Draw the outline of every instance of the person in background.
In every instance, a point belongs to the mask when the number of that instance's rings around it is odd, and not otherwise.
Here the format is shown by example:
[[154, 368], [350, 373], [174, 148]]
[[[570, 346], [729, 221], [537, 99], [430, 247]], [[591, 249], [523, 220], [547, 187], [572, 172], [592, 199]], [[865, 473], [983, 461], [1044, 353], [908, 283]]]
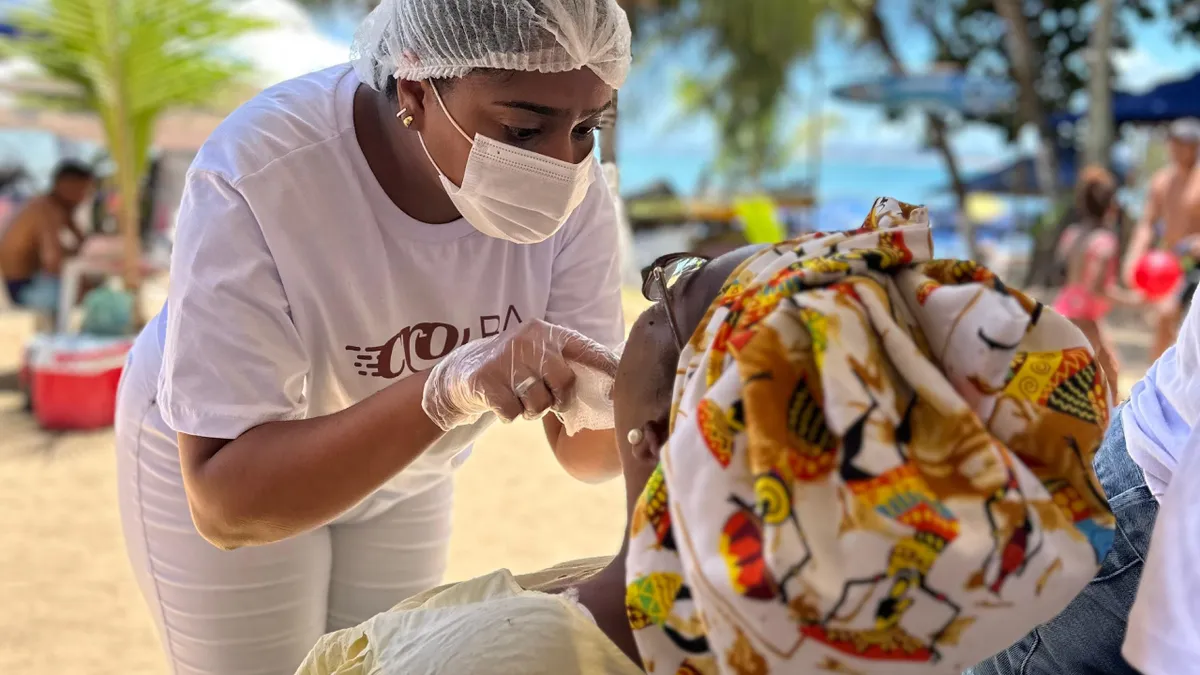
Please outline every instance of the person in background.
[[[1165, 248], [1180, 254], [1179, 244], [1191, 235], [1200, 234], [1200, 171], [1195, 171], [1200, 149], [1200, 119], [1186, 118], [1173, 122], [1169, 127], [1168, 144], [1171, 160], [1169, 165], [1156, 172], [1150, 180], [1147, 201], [1129, 244], [1123, 267], [1123, 277], [1130, 288], [1134, 287], [1133, 277], [1138, 261], [1151, 249], [1157, 238]], [[1190, 301], [1187, 283], [1181, 282], [1179, 289], [1153, 306], [1154, 336], [1149, 355], [1151, 359], [1158, 359], [1175, 340], [1183, 309]], [[1200, 258], [1200, 247], [1186, 252], [1189, 257]], [[1161, 233], [1155, 230], [1161, 221]]]
[[[10, 297], [18, 304], [23, 304], [22, 298], [39, 277], [48, 280], [57, 280], [64, 261], [78, 252], [84, 237], [74, 218], [76, 209], [90, 197], [95, 185], [94, 173], [87, 165], [74, 161], [65, 161], [56, 168], [49, 193], [32, 198], [22, 206], [0, 238], [0, 268]], [[69, 235], [73, 243], [64, 243], [64, 234]]]
[[1057, 254], [1066, 269], [1066, 282], [1054, 302], [1054, 309], [1077, 325], [1091, 343], [1111, 387], [1115, 390], [1118, 385], [1119, 363], [1117, 352], [1104, 322], [1113, 303], [1135, 305], [1142, 301], [1140, 295], [1117, 285], [1119, 269], [1119, 241], [1114, 228], [1118, 212], [1116, 197], [1117, 183], [1112, 174], [1104, 168], [1093, 166], [1081, 171], [1076, 190], [1076, 209], [1079, 221], [1066, 229], [1059, 243]]

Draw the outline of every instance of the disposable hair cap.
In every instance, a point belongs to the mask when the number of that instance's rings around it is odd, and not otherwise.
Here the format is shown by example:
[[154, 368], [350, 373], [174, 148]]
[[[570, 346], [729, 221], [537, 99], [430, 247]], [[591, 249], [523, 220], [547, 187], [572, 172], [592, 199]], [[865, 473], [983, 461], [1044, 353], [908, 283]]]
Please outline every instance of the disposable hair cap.
[[570, 71], [586, 67], [615, 89], [624, 83], [631, 63], [631, 36], [627, 16], [615, 0], [382, 0], [358, 29], [352, 48], [352, 62], [361, 81], [383, 91], [390, 76], [409, 81], [460, 77], [480, 68], [554, 73]]

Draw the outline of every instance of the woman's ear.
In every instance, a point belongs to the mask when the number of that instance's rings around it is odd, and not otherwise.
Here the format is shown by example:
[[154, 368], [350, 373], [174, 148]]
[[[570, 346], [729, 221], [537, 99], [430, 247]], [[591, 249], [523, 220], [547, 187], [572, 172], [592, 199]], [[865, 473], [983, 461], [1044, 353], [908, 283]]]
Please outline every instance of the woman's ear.
[[414, 119], [408, 128], [417, 131], [423, 131], [426, 114], [426, 88], [423, 82], [399, 80], [396, 82], [397, 98], [397, 113], [401, 110], [405, 111], [405, 116], [410, 116]]

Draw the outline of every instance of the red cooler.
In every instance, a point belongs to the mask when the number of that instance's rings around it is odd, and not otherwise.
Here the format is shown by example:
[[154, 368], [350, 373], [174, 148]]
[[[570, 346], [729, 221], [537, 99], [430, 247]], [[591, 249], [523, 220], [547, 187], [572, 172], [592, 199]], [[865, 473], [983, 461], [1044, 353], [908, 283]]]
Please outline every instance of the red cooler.
[[42, 427], [53, 430], [82, 430], [104, 428], [112, 425], [115, 413], [117, 388], [127, 355], [133, 344], [133, 338], [104, 338], [74, 335], [37, 336], [29, 348], [29, 385], [34, 416]]

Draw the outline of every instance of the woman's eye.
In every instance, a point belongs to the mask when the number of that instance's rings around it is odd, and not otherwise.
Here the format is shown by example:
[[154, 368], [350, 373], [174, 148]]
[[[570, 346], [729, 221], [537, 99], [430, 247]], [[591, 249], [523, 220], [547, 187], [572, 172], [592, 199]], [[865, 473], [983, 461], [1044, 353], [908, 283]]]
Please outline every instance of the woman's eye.
[[581, 139], [586, 138], [592, 135], [596, 132], [598, 127], [595, 125], [587, 125], [589, 126], [576, 127], [573, 133], [576, 137]]
[[540, 130], [534, 129], [505, 126], [505, 130], [510, 139], [520, 142], [526, 142], [534, 138], [538, 134]]

